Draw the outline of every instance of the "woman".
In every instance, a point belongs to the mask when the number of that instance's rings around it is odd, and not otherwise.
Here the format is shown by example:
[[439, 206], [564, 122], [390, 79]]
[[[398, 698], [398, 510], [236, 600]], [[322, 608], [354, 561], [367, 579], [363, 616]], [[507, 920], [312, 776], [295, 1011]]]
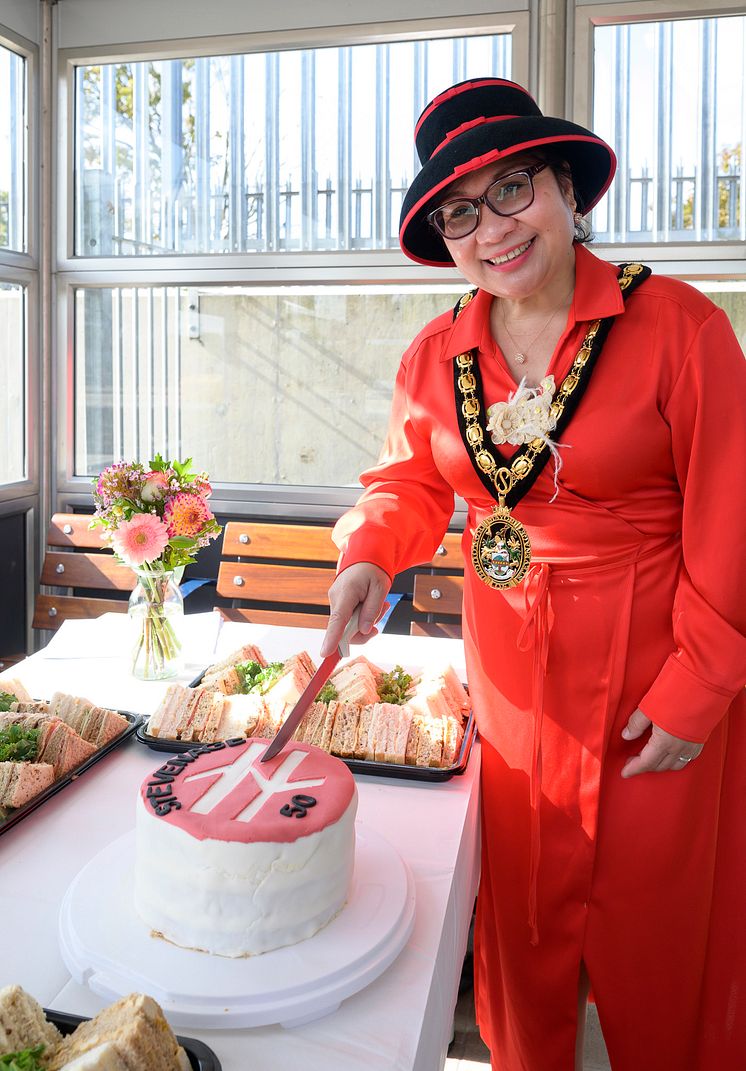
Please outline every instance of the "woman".
[[423, 165], [404, 201], [400, 238], [404, 253], [421, 263], [456, 266], [476, 290], [425, 328], [406, 351], [397, 377], [388, 437], [379, 463], [361, 477], [365, 492], [335, 530], [341, 554], [323, 653], [332, 650], [355, 606], [360, 606], [360, 639], [371, 634], [394, 573], [431, 558], [451, 518], [455, 492], [468, 504], [463, 624], [469, 686], [482, 742], [483, 857], [475, 939], [476, 1001], [479, 1027], [499, 1071], [564, 1071], [580, 1064], [583, 1016], [591, 984], [614, 1071], [734, 1071], [746, 1064], [746, 784], [742, 690], [746, 664], [743, 540], [746, 366], [726, 316], [698, 291], [635, 267], [624, 272], [593, 257], [582, 244], [582, 219], [608, 188], [616, 165], [612, 150], [590, 131], [543, 114], [520, 85], [487, 77], [454, 86], [427, 106], [417, 125], [416, 142]]

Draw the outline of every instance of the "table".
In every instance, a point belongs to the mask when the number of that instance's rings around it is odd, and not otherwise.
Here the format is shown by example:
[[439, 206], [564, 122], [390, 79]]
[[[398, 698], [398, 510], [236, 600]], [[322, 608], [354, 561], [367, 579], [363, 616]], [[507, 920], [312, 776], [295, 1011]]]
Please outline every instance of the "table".
[[[479, 809], [478, 804], [479, 743], [475, 743], [466, 772], [442, 784], [357, 776], [360, 819], [389, 840], [412, 870], [416, 889], [416, 916], [413, 934], [403, 951], [381, 977], [322, 1019], [290, 1029], [275, 1027], [207, 1031], [178, 1027], [179, 1034], [200, 1038], [216, 1052], [225, 1071], [334, 1071], [400, 1071], [435, 1071], [444, 1065], [478, 878]], [[83, 1015], [93, 1015], [108, 1002], [71, 980], [58, 949], [57, 910], [68, 885], [83, 865], [112, 840], [134, 827], [136, 791], [144, 776], [162, 762], [162, 757], [132, 738], [0, 838], [0, 985], [19, 983], [48, 1008]], [[125, 657], [109, 654], [121, 650], [121, 615], [105, 615], [99, 621], [93, 644], [90, 622], [67, 622], [63, 657], [51, 657], [55, 645], [26, 659], [11, 671], [36, 697], [48, 697], [54, 689], [83, 695], [98, 703], [148, 714], [156, 708], [168, 683], [135, 681], [129, 674]], [[322, 631], [226, 623], [219, 632], [214, 657], [221, 657], [244, 643], [256, 643], [269, 661], [305, 650], [317, 661]], [[463, 675], [462, 641], [383, 634], [364, 646], [365, 655], [385, 668], [449, 662]], [[191, 680], [200, 667], [188, 664], [180, 682]], [[82, 649], [75, 655], [76, 636]]]

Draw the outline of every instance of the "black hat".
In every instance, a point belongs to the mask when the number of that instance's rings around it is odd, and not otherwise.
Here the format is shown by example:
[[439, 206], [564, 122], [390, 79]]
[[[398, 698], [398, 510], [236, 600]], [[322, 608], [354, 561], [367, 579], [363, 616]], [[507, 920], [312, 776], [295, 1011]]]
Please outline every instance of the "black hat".
[[584, 214], [592, 209], [609, 187], [617, 166], [613, 150], [591, 131], [563, 119], [544, 116], [529, 93], [518, 84], [503, 79], [490, 77], [461, 82], [438, 95], [422, 112], [415, 129], [415, 142], [422, 168], [413, 181], [403, 201], [399, 235], [402, 250], [412, 261], [439, 266], [452, 266], [453, 262], [441, 237], [427, 221], [427, 213], [436, 206], [438, 195], [453, 181], [486, 165], [516, 154], [552, 147], [570, 166], [579, 211]]

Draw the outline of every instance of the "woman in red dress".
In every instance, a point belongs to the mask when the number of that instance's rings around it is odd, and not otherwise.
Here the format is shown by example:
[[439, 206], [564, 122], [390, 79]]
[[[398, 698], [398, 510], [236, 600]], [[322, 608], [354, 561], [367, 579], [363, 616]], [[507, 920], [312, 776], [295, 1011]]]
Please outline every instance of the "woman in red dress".
[[333, 649], [356, 605], [360, 607], [360, 638], [371, 634], [394, 574], [431, 558], [452, 517], [455, 493], [467, 502], [463, 628], [469, 685], [482, 743], [482, 869], [475, 939], [476, 1004], [479, 1027], [498, 1071], [567, 1071], [579, 1067], [585, 1004], [591, 985], [614, 1071], [736, 1071], [746, 1066], [746, 759], [743, 686], [746, 681], [746, 568], [743, 551], [746, 363], [726, 316], [697, 290], [634, 266], [621, 272], [586, 249], [583, 217], [608, 189], [615, 167], [613, 151], [591, 131], [542, 114], [525, 89], [504, 80], [487, 78], [458, 84], [430, 102], [417, 123], [416, 143], [423, 166], [404, 200], [400, 236], [403, 251], [417, 262], [458, 268], [475, 289], [421, 332], [405, 353], [396, 380], [388, 435], [378, 464], [362, 475], [362, 498], [335, 528], [341, 554], [323, 653]]

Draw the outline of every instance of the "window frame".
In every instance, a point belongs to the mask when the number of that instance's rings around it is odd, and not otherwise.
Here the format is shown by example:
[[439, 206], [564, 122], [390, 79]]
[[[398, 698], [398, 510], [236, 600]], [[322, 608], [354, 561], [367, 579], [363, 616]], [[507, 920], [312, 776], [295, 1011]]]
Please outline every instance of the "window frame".
[[[60, 49], [58, 67], [58, 116], [64, 144], [57, 165], [57, 203], [61, 206], [56, 233], [58, 380], [54, 438], [58, 445], [56, 496], [67, 507], [90, 504], [90, 479], [73, 474], [74, 292], [77, 286], [105, 287], [163, 285], [195, 287], [222, 284], [265, 286], [338, 284], [364, 287], [374, 283], [443, 287], [462, 292], [469, 287], [457, 271], [417, 265], [397, 250], [190, 254], [142, 257], [91, 258], [74, 254], [74, 114], [74, 69], [77, 65], [273, 51], [378, 44], [400, 41], [511, 33], [511, 68], [514, 79], [529, 84], [529, 10], [515, 10], [485, 15], [413, 20], [210, 38], [150, 42], [135, 49], [116, 47]], [[215, 483], [212, 504], [217, 513], [264, 516], [333, 519], [356, 501], [359, 487]]]
[[[593, 121], [593, 79], [594, 33], [596, 27], [644, 22], [677, 21], [733, 15], [746, 15], [746, 4], [741, 0], [721, 0], [714, 6], [703, 5], [702, 0], [678, 0], [675, 6], [668, 0], [613, 0], [609, 3], [576, 4], [574, 30], [574, 65], [568, 72], [568, 82], [571, 92], [573, 119], [580, 124], [591, 129]], [[662, 243], [593, 243], [593, 248], [602, 258], [613, 261], [636, 260], [650, 263], [658, 272], [684, 279], [722, 280], [745, 277], [744, 246], [740, 241], [717, 241]]]
[[21, 56], [26, 64], [26, 155], [24, 180], [24, 228], [26, 247], [24, 251], [0, 248], [0, 281], [25, 287], [24, 324], [25, 441], [26, 474], [24, 478], [0, 485], [0, 503], [8, 503], [39, 494], [41, 430], [44, 424], [41, 406], [40, 342], [40, 293], [38, 241], [39, 169], [38, 88], [39, 50], [35, 44], [4, 26], [0, 26], [0, 45]]

